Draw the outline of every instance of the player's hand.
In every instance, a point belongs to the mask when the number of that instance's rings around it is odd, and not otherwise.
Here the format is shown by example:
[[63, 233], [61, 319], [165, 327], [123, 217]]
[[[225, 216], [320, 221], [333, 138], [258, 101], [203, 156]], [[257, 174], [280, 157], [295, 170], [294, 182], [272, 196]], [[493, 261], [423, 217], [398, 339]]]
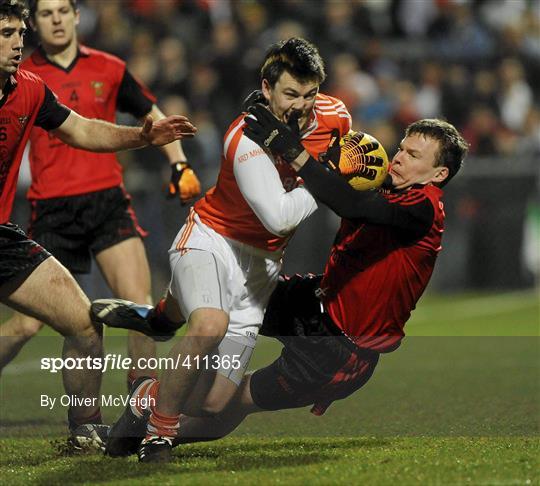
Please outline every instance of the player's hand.
[[197, 129], [186, 117], [178, 115], [169, 116], [154, 122], [152, 117], [149, 114], [145, 119], [141, 132], [141, 138], [149, 145], [153, 145], [157, 146], [166, 145], [176, 140], [193, 137]]
[[249, 113], [255, 116], [256, 119], [248, 116], [243, 119], [247, 125], [244, 129], [244, 134], [260, 146], [269, 150], [275, 155], [281, 156], [286, 162], [292, 162], [305, 150], [300, 141], [298, 124], [299, 112], [293, 112], [289, 118], [288, 125], [277, 119], [266, 107], [260, 104], [256, 104], [249, 108]]
[[371, 177], [373, 171], [372, 167], [381, 167], [383, 164], [383, 159], [375, 155], [368, 155], [369, 153], [378, 149], [380, 145], [376, 142], [361, 143], [365, 135], [363, 132], [357, 132], [352, 135], [345, 135], [340, 144], [339, 138], [329, 147], [327, 152], [321, 157], [321, 161], [327, 166], [341, 174], [346, 175], [357, 175], [361, 177]]
[[251, 92], [244, 100], [242, 104], [242, 111], [247, 112], [250, 107], [258, 103], [267, 106], [268, 102], [264, 96], [262, 90], [258, 89]]
[[199, 195], [201, 191], [200, 181], [192, 168], [187, 162], [178, 162], [178, 163], [171, 165], [171, 178], [168, 186], [167, 197], [169, 199], [179, 197], [182, 204]]

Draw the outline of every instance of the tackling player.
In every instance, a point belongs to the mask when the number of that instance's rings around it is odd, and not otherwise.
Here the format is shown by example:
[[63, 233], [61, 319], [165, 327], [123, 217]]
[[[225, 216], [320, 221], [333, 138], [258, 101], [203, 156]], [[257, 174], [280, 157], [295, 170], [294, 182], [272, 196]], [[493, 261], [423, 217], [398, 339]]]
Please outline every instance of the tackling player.
[[[41, 246], [27, 237], [23, 231], [9, 221], [15, 193], [18, 174], [24, 148], [33, 126], [38, 126], [50, 132], [64, 142], [81, 149], [104, 153], [139, 148], [149, 145], [164, 145], [187, 136], [192, 136], [196, 130], [185, 117], [173, 116], [153, 122], [151, 117], [146, 118], [143, 127], [123, 127], [104, 121], [85, 118], [58, 102], [41, 78], [19, 68], [22, 58], [23, 40], [28, 12], [23, 0], [0, 0], [0, 302], [48, 324], [65, 337], [64, 357], [76, 358], [99, 357], [102, 353], [100, 329], [91, 322], [89, 315], [90, 303], [69, 272]], [[63, 370], [63, 380], [66, 393], [81, 398], [97, 398], [101, 379], [100, 370]], [[101, 423], [99, 405], [71, 407], [68, 412], [69, 424], [73, 437], [77, 440], [82, 424]]]
[[[260, 333], [278, 338], [284, 345], [281, 356], [270, 365], [245, 376], [237, 394], [223, 413], [208, 418], [180, 417], [180, 431], [174, 444], [216, 439], [230, 433], [249, 413], [312, 406], [311, 412], [321, 416], [333, 401], [345, 398], [363, 386], [371, 378], [381, 353], [391, 352], [399, 346], [404, 335], [404, 326], [430, 279], [441, 245], [444, 222], [442, 187], [459, 171], [468, 149], [466, 142], [451, 124], [437, 119], [420, 120], [409, 126], [393, 160], [390, 172], [391, 188], [380, 191], [361, 192], [353, 190], [345, 180], [313, 159], [298, 142], [298, 138], [282, 123], [260, 106], [252, 110], [258, 121], [249, 119], [245, 134], [291, 163], [313, 194], [343, 218], [323, 275], [298, 276], [281, 279], [268, 306]], [[148, 398], [154, 391], [150, 389], [140, 389], [132, 398]], [[361, 166], [365, 155], [358, 150], [358, 159], [350, 162]]]
[[[196, 416], [220, 413], [236, 393], [250, 358], [269, 298], [277, 283], [284, 249], [296, 227], [317, 208], [314, 199], [299, 182], [295, 172], [279, 157], [273, 157], [265, 150], [244, 135], [245, 112], [233, 122], [225, 135], [221, 168], [217, 183], [194, 207], [185, 226], [180, 231], [170, 251], [172, 278], [168, 294], [154, 309], [109, 299], [94, 302], [93, 315], [96, 320], [121, 327], [130, 321], [135, 328], [147, 319], [157, 326], [156, 336], [188, 318], [186, 334], [173, 348], [169, 356], [196, 364], [195, 358], [215, 353], [225, 361], [234, 356], [240, 357], [240, 367], [220, 366], [217, 372], [196, 366], [181, 366], [163, 371], [158, 394], [156, 381], [137, 381], [132, 391], [151, 390], [157, 394], [157, 403], [150, 416], [147, 429], [144, 419], [140, 432], [147, 434], [139, 449], [139, 460], [156, 461], [170, 456], [172, 441], [177, 437], [179, 413]], [[316, 48], [303, 39], [293, 38], [270, 47], [261, 69], [261, 90], [270, 110], [297, 133], [302, 144], [315, 159], [328, 148], [332, 138], [346, 134], [351, 128], [350, 115], [341, 101], [319, 93], [319, 87], [326, 77], [323, 62]], [[141, 436], [125, 443], [126, 431], [137, 418], [128, 409], [112, 430], [106, 451], [111, 455], [125, 455], [136, 452]]]
[[[73, 274], [90, 272], [92, 254], [115, 296], [139, 302], [151, 303], [150, 272], [142, 238], [145, 234], [138, 224], [127, 193], [123, 186], [121, 167], [114, 153], [95, 154], [71, 147], [40, 128], [34, 128], [30, 136], [30, 162], [32, 181], [28, 194], [32, 209], [29, 236], [47, 249]], [[20, 67], [40, 76], [57, 96], [61, 103], [85, 116], [113, 122], [118, 109], [141, 119], [150, 114], [155, 121], [165, 117], [156, 105], [154, 96], [131, 75], [123, 61], [109, 54], [78, 44], [76, 29], [80, 15], [75, 0], [30, 0], [30, 24], [39, 38], [40, 46]], [[18, 313], [0, 328], [0, 335], [11, 337], [3, 340], [0, 350], [0, 371], [42, 326], [42, 322]], [[171, 165], [175, 183], [170, 186], [185, 201], [199, 194], [201, 185], [187, 163], [179, 141], [162, 148]], [[154, 340], [130, 330], [127, 352], [136, 364], [139, 358], [156, 355]], [[130, 383], [142, 374], [135, 368], [128, 373]]]

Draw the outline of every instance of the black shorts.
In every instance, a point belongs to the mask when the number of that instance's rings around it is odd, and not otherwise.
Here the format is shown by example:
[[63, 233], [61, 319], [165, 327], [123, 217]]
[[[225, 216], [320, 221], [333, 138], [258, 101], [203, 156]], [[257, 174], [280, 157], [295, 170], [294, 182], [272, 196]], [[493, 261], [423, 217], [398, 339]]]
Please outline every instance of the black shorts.
[[254, 372], [251, 378], [251, 395], [256, 405], [267, 410], [275, 410], [313, 405], [312, 412], [321, 416], [333, 401], [345, 398], [363, 386], [371, 377], [379, 359], [379, 353], [358, 347], [338, 329], [327, 314], [321, 311], [320, 301], [315, 294], [321, 278], [313, 275], [297, 276], [281, 279], [270, 300], [260, 334], [275, 337], [285, 344], [280, 357], [270, 365]]
[[42, 246], [28, 238], [28, 236], [17, 226], [11, 223], [0, 224], [0, 288], [18, 278], [22, 279], [27, 276], [41, 263], [46, 259], [51, 256]]
[[32, 211], [28, 234], [33, 239], [46, 248], [66, 267], [73, 273], [90, 273], [92, 256], [124, 240], [137, 236], [145, 237], [146, 233], [140, 228], [130, 202], [130, 197], [121, 186], [81, 195], [31, 201]]

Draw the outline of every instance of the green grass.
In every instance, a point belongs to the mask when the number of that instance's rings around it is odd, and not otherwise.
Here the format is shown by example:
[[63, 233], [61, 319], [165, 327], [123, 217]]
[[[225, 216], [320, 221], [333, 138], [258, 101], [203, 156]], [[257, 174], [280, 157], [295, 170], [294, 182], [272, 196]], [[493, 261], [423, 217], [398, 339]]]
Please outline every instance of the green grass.
[[[295, 484], [316, 485], [339, 484], [490, 484], [537, 484], [539, 463], [532, 452], [538, 449], [538, 441], [530, 438], [499, 438], [495, 439], [475, 438], [381, 438], [371, 437], [349, 438], [309, 438], [264, 439], [265, 438], [229, 438], [218, 443], [176, 448], [176, 462], [166, 466], [140, 465], [135, 458], [111, 459], [96, 455], [75, 458], [58, 456], [45, 439], [13, 440], [3, 447], [2, 466], [4, 484], [39, 484], [43, 485], [72, 484], [163, 485], [168, 484], [196, 485], [207, 484]], [[5, 456], [16, 456], [8, 464]], [[23, 456], [21, 450], [29, 450]]]
[[[185, 446], [176, 449], [177, 461], [164, 467], [149, 467], [138, 464], [134, 458], [115, 460], [97, 455], [65, 457], [58, 446], [65, 436], [65, 409], [57, 407], [52, 411], [39, 407], [39, 394], [62, 395], [61, 377], [39, 371], [39, 356], [54, 356], [61, 349], [61, 341], [48, 331], [31, 341], [11, 367], [6, 369], [0, 383], [0, 479], [5, 484], [255, 484], [453, 484], [540, 484], [539, 467], [540, 448], [539, 431], [540, 403], [539, 305], [538, 294], [528, 292], [494, 295], [428, 296], [422, 301], [407, 326], [408, 336], [399, 350], [383, 357], [372, 379], [364, 388], [348, 399], [334, 403], [323, 417], [316, 417], [304, 409], [252, 415], [231, 437], [218, 442]], [[270, 362], [279, 352], [279, 345], [272, 340], [262, 339], [251, 364], [256, 368]], [[125, 376], [120, 371], [104, 375], [103, 393], [117, 393], [125, 391]], [[124, 337], [107, 336], [107, 351], [125, 353]], [[119, 415], [120, 409], [104, 409], [104, 418], [109, 422]]]

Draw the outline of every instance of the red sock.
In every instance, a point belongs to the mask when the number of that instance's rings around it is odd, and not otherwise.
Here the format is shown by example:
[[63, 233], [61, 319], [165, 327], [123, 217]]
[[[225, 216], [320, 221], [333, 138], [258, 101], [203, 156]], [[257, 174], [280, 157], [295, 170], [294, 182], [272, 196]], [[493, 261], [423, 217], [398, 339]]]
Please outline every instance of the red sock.
[[158, 318], [165, 317], [165, 298], [161, 298], [155, 306], [154, 309], [154, 316], [152, 317]]
[[153, 436], [159, 436], [163, 437], [174, 438], [178, 435], [179, 423], [179, 415], [169, 416], [161, 414], [154, 409], [150, 417], [147, 427], [146, 440]]
[[148, 410], [152, 412], [154, 409], [160, 384], [158, 380], [150, 378], [142, 382], [132, 396], [136, 399], [135, 404], [131, 404], [131, 411], [139, 418], [143, 416]]
[[128, 373], [127, 379], [128, 381], [128, 389], [131, 389], [132, 386], [135, 381], [139, 378], [143, 376], [153, 379], [157, 379], [157, 373], [156, 371], [144, 370], [135, 370], [131, 369]]

